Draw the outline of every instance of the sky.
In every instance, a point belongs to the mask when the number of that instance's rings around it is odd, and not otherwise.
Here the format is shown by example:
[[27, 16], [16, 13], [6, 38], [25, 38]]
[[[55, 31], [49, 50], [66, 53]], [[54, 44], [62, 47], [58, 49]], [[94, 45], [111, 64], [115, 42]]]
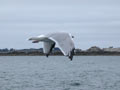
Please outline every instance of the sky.
[[0, 48], [13, 48], [17, 49], [28, 48], [40, 48], [43, 46], [42, 43], [36, 44], [30, 43], [27, 39], [31, 37], [40, 35], [41, 34], [46, 34], [52, 32], [60, 31], [64, 31], [72, 34], [75, 38], [74, 37], [75, 46], [76, 48], [87, 49], [91, 47], [92, 46], [97, 46], [101, 48], [109, 47], [112, 46], [116, 47], [120, 47], [120, 0], [0, 0]]

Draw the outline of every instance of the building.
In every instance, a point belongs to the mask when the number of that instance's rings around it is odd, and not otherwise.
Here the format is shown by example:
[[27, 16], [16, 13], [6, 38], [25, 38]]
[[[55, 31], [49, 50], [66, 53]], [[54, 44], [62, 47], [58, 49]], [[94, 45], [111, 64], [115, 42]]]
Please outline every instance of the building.
[[108, 47], [110, 48], [103, 48], [103, 51], [108, 52], [120, 52], [120, 48]]

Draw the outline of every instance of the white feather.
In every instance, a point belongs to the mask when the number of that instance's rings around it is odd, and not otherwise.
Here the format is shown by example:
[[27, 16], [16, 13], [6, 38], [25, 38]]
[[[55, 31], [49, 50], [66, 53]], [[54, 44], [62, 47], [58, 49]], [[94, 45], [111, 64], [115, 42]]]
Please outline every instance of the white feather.
[[45, 35], [41, 35], [36, 38], [31, 39], [33, 38], [29, 39], [32, 40], [39, 40], [39, 42], [42, 41], [44, 42], [44, 53], [49, 53], [52, 45], [55, 43], [57, 44], [64, 55], [69, 57], [69, 59], [72, 55], [71, 54], [73, 53], [71, 53], [75, 48], [74, 43], [72, 37], [72, 35], [68, 33], [64, 32], [56, 32], [54, 33], [50, 33]]

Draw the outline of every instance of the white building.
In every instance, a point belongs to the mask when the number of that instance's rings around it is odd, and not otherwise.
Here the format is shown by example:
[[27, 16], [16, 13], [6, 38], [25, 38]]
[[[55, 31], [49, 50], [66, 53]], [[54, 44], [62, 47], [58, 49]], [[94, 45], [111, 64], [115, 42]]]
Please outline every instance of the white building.
[[120, 48], [116, 48], [110, 47], [108, 48], [103, 48], [103, 51], [112, 52], [120, 52]]

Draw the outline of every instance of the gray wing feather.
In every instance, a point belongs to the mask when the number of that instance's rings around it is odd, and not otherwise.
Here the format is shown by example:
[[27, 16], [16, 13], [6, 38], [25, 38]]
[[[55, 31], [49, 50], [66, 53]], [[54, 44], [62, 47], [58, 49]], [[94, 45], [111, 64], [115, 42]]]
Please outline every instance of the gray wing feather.
[[45, 54], [49, 54], [50, 53], [52, 49], [54, 44], [55, 44], [55, 43], [51, 41], [49, 42], [44, 42], [44, 46], [43, 50]]
[[70, 57], [73, 52], [73, 50], [75, 47], [72, 39], [70, 35], [71, 34], [65, 33], [56, 33], [51, 35], [50, 34], [49, 38], [58, 44], [59, 47], [63, 53], [65, 55]]

